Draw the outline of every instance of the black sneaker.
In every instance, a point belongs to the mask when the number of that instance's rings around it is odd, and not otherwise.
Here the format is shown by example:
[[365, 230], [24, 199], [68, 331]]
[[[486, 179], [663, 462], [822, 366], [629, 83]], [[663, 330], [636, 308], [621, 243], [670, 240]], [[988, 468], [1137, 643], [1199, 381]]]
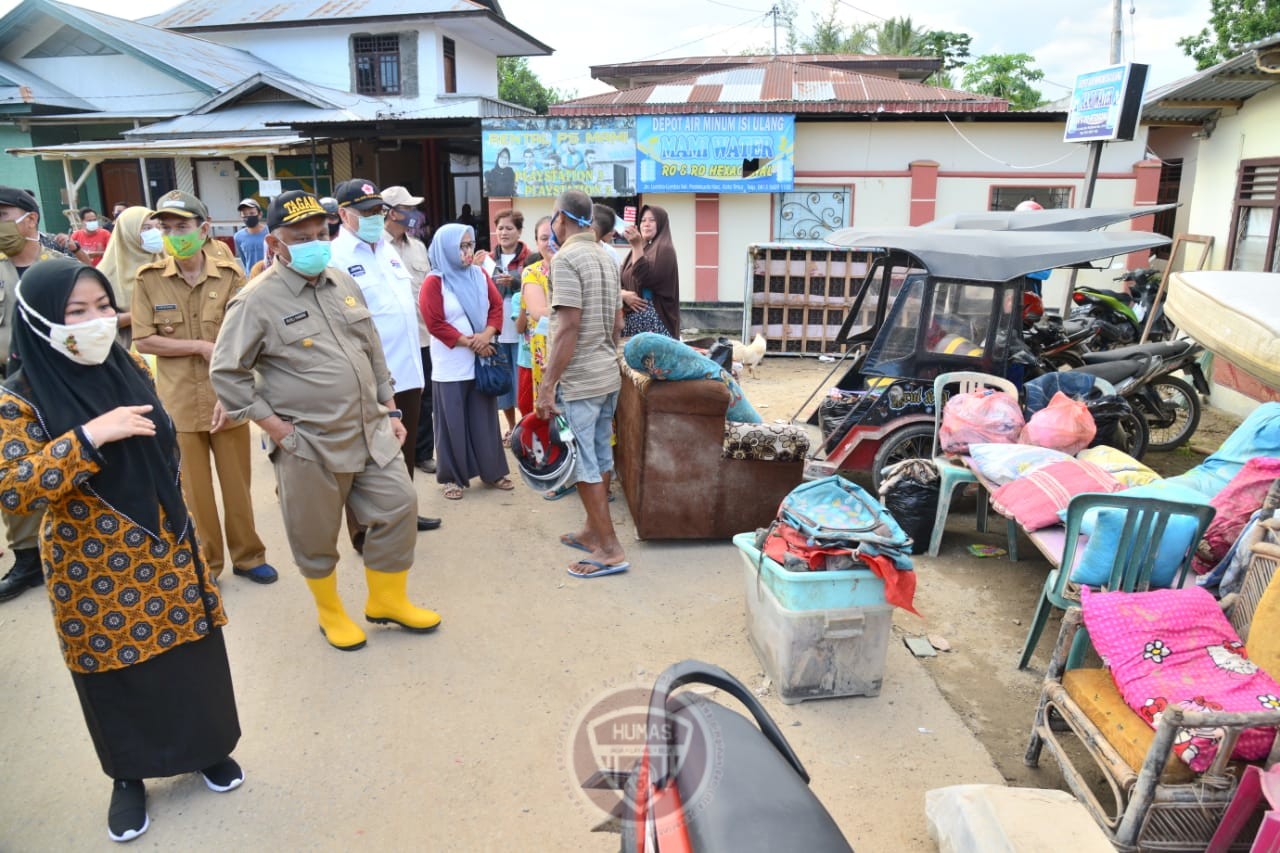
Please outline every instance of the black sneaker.
[[30, 548], [14, 549], [14, 563], [11, 569], [0, 581], [0, 602], [10, 600], [20, 595], [28, 589], [42, 585], [43, 581], [41, 562], [38, 549]]
[[145, 832], [149, 826], [149, 817], [146, 810], [146, 793], [144, 783], [140, 780], [114, 780], [109, 810], [108, 827], [110, 839], [117, 842], [125, 842], [133, 840]]
[[244, 780], [244, 775], [242, 769], [234, 759], [227, 757], [221, 761], [200, 771], [208, 788], [216, 792], [228, 792], [240, 786]]

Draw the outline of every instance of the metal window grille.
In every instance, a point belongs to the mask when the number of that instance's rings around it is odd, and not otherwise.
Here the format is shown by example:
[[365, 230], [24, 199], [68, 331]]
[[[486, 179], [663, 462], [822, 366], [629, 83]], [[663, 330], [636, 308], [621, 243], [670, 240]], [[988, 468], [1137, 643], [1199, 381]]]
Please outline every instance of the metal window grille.
[[831, 231], [847, 227], [850, 223], [851, 201], [852, 191], [847, 188], [832, 188], [810, 187], [777, 194], [775, 201], [774, 239], [780, 241], [824, 239]]
[[353, 41], [353, 50], [356, 69], [357, 92], [361, 94], [401, 94], [399, 35], [354, 36]]

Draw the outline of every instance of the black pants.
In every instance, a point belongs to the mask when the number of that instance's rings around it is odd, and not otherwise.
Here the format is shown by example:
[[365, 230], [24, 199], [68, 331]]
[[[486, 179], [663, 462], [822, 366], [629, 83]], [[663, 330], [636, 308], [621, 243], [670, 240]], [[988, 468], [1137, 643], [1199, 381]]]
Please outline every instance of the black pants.
[[416, 462], [424, 462], [434, 458], [435, 450], [435, 439], [433, 423], [432, 386], [432, 365], [429, 347], [421, 347], [421, 358], [425, 381], [421, 399], [416, 436], [411, 434], [407, 441], [415, 441]]

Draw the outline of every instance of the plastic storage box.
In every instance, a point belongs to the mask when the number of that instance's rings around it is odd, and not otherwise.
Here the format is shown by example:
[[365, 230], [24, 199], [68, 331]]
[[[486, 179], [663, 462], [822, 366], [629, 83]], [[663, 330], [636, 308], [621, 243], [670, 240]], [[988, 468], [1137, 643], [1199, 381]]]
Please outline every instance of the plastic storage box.
[[775, 561], [763, 555], [755, 545], [755, 534], [742, 532], [732, 538], [753, 572], [759, 570], [762, 583], [771, 590], [783, 608], [790, 610], [840, 609], [856, 606], [885, 604], [884, 581], [868, 568], [837, 571], [805, 572], [789, 572]]
[[[783, 704], [793, 704], [809, 699], [844, 696], [876, 696], [880, 693], [894, 608], [884, 602], [832, 608], [797, 610], [785, 608], [757, 569], [758, 562], [743, 549], [747, 625], [750, 642]], [[810, 573], [788, 573], [778, 567], [778, 571], [793, 577], [808, 577]], [[767, 568], [772, 561], [765, 557], [762, 565]]]

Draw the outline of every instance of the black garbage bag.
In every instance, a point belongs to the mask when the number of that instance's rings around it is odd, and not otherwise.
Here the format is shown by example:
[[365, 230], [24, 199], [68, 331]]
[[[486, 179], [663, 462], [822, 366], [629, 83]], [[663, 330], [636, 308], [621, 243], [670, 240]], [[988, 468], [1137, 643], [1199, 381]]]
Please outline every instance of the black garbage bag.
[[1117, 395], [1105, 395], [1097, 398], [1085, 400], [1089, 412], [1093, 418], [1096, 426], [1096, 436], [1088, 447], [1105, 446], [1117, 446], [1117, 428], [1122, 419], [1132, 410], [1127, 400]]
[[940, 492], [940, 480], [936, 465], [932, 460], [920, 459], [908, 459], [887, 468], [879, 490], [884, 506], [912, 540], [911, 554], [919, 554], [927, 551], [934, 527]]
[[709, 358], [723, 369], [728, 371], [732, 371], [733, 361], [733, 348], [732, 343], [728, 338], [721, 336], [708, 349], [707, 354]]
[[858, 399], [858, 395], [841, 393], [838, 397], [827, 396], [820, 405], [818, 414], [819, 426], [824, 441], [829, 438], [852, 411]]

